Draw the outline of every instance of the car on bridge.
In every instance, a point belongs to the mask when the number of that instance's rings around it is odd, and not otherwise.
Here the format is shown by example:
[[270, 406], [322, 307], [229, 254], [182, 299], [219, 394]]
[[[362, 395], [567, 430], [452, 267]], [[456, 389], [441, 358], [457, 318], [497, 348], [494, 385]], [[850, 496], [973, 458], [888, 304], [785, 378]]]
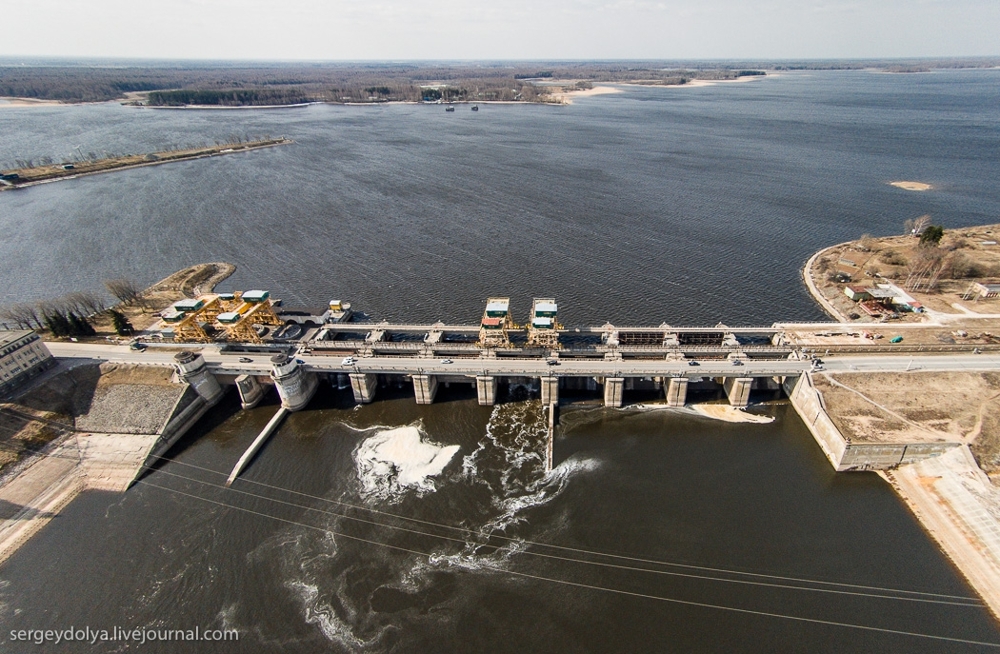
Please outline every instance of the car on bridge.
[[687, 365], [692, 366], [700, 366], [700, 364], [698, 361], [694, 360], [689, 360], [691, 361], [688, 361]]
[[349, 366], [354, 365], [355, 361], [354, 357], [347, 357], [342, 360], [342, 365], [347, 366]]
[[452, 364], [453, 362], [453, 360], [449, 359], [443, 359], [439, 362], [442, 364]]
[[240, 357], [239, 360], [240, 363], [252, 363], [253, 361], [254, 360], [248, 357]]

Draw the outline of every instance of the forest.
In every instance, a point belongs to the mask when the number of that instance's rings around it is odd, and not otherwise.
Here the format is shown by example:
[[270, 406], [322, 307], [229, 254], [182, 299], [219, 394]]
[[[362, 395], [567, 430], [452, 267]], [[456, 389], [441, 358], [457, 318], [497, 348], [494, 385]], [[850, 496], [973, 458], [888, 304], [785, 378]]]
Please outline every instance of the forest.
[[131, 61], [30, 61], [0, 60], [0, 97], [19, 97], [73, 103], [117, 100], [154, 106], [207, 105], [240, 106], [295, 104], [306, 102], [365, 103], [432, 100], [549, 102], [553, 93], [577, 82], [659, 85], [683, 84], [694, 79], [731, 79], [779, 70], [876, 68], [896, 73], [944, 68], [990, 67], [1000, 65], [1000, 58], [935, 60], [739, 61], [506, 62], [314, 63], [274, 63]]

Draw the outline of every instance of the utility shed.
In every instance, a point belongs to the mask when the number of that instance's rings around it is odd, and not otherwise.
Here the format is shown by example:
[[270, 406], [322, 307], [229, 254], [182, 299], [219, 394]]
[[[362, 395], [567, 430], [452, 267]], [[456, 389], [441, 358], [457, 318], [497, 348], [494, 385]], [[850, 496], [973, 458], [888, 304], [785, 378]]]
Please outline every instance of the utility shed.
[[504, 317], [508, 314], [509, 308], [509, 301], [501, 301], [492, 301], [487, 304], [485, 311], [486, 315], [490, 317]]
[[535, 317], [544, 317], [553, 318], [557, 313], [557, 304], [552, 302], [537, 302], [535, 305]]
[[845, 294], [850, 300], [858, 302], [868, 300], [872, 298], [871, 294], [864, 288], [856, 286], [847, 286], [843, 289]]
[[266, 301], [269, 297], [269, 291], [257, 290], [250, 290], [242, 294], [242, 301], [249, 303], [260, 303]]
[[201, 310], [205, 304], [204, 300], [196, 299], [185, 299], [174, 303], [173, 308], [175, 311], [182, 312], [193, 312]]

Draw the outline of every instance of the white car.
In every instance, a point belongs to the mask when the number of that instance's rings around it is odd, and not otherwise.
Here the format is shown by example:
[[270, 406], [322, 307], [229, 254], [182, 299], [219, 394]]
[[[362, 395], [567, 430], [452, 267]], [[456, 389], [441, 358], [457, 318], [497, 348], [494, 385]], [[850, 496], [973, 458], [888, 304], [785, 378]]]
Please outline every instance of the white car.
[[451, 364], [454, 362], [450, 359], [442, 359], [440, 363], [443, 364]]
[[355, 361], [353, 357], [347, 357], [342, 360], [342, 365], [347, 366], [354, 365]]

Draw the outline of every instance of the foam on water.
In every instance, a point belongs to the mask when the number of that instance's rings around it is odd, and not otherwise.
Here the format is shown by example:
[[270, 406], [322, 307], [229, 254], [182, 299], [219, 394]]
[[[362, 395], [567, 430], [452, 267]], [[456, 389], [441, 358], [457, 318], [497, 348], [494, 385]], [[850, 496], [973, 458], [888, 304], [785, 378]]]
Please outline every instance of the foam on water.
[[437, 488], [431, 478], [439, 475], [460, 449], [458, 445], [444, 446], [423, 440], [418, 427], [408, 426], [379, 432], [362, 442], [355, 452], [355, 460], [363, 497], [383, 500], [397, 498], [408, 488], [420, 493], [431, 492]]
[[319, 586], [315, 584], [293, 581], [285, 585], [296, 594], [304, 606], [304, 618], [307, 623], [316, 625], [328, 640], [356, 649], [370, 645], [373, 641], [366, 641], [356, 636], [352, 631], [348, 623], [339, 617], [335, 608], [321, 599]]
[[[432, 442], [418, 425], [373, 428], [353, 452], [363, 499], [399, 503], [434, 503], [442, 510], [432, 520], [469, 528], [460, 542], [440, 543], [422, 550], [428, 554], [400, 557], [394, 551], [364, 547], [365, 555], [359, 556], [358, 544], [308, 532], [279, 543], [288, 575], [285, 584], [302, 607], [304, 621], [317, 627], [329, 641], [353, 651], [373, 651], [386, 647], [401, 610], [409, 610], [414, 605], [384, 613], [371, 605], [377, 590], [393, 589], [410, 597], [418, 597], [440, 585], [442, 574], [495, 574], [513, 566], [531, 539], [557, 540], [566, 523], [550, 516], [540, 525], [530, 519], [532, 509], [545, 505], [561, 495], [573, 476], [599, 468], [598, 460], [571, 457], [546, 473], [544, 460], [545, 428], [538, 401], [504, 403], [494, 408], [483, 435], [471, 453], [462, 458], [462, 469], [447, 478], [453, 483], [442, 485], [442, 474], [460, 447]], [[443, 611], [462, 596], [449, 596], [434, 600], [435, 609]], [[355, 531], [333, 516], [325, 525], [332, 531]], [[392, 531], [378, 531], [365, 537], [391, 542]]]

